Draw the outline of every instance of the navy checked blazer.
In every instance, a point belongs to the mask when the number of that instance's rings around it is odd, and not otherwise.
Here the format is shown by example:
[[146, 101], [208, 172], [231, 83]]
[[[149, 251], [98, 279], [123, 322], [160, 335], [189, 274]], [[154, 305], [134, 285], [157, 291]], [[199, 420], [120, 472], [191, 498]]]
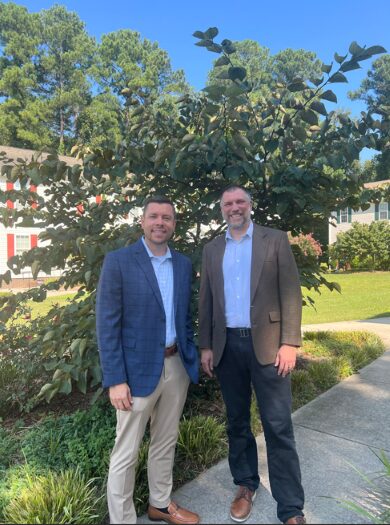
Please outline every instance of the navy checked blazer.
[[[133, 396], [142, 397], [150, 395], [156, 388], [163, 370], [166, 328], [164, 306], [153, 267], [141, 239], [129, 246], [106, 254], [100, 277], [97, 293], [96, 313], [98, 345], [103, 375], [103, 386], [107, 387], [127, 382]], [[188, 258], [171, 249], [174, 281], [174, 308], [178, 350], [184, 366], [191, 380], [197, 383], [199, 367], [197, 350], [194, 344], [190, 308], [192, 268]]]

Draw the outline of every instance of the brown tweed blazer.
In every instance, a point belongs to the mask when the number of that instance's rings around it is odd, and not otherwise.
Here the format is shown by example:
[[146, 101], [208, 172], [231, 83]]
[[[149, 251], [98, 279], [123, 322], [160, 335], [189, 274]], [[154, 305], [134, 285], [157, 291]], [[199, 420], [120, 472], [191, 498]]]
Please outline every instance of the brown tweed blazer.
[[[250, 314], [253, 344], [257, 359], [263, 365], [275, 362], [277, 352], [282, 344], [301, 346], [301, 323], [302, 299], [298, 272], [286, 233], [275, 229], [254, 225], [251, 268], [251, 291]], [[201, 349], [212, 349], [215, 367], [220, 362], [226, 342], [226, 329], [223, 272], [222, 267], [226, 242], [224, 234], [206, 244], [203, 251], [199, 303], [199, 345]]]

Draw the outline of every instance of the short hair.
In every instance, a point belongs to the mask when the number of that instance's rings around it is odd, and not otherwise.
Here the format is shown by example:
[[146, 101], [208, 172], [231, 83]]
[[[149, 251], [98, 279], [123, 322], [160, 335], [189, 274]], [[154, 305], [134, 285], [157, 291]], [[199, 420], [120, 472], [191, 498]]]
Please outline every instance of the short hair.
[[174, 204], [170, 198], [160, 195], [155, 195], [155, 196], [147, 198], [144, 202], [143, 211], [143, 215], [145, 215], [147, 207], [150, 206], [148, 205], [154, 203], [161, 204], [168, 204], [172, 207], [174, 220], [175, 218], [176, 220], [176, 212]]
[[222, 204], [223, 196], [226, 192], [231, 192], [237, 190], [242, 190], [247, 196], [250, 202], [252, 201], [252, 199], [251, 195], [248, 190], [244, 187], [239, 185], [235, 185], [233, 184], [224, 188], [221, 194], [220, 201]]

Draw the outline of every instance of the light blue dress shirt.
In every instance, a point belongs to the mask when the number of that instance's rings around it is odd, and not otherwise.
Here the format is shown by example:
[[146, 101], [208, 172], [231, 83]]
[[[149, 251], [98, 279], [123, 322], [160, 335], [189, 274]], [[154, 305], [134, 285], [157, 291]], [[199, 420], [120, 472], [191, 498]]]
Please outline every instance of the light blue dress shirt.
[[174, 308], [174, 287], [173, 272], [172, 257], [169, 246], [165, 255], [161, 256], [155, 256], [148, 247], [143, 236], [142, 241], [149, 256], [156, 276], [162, 299], [166, 318], [166, 347], [173, 345], [176, 341], [176, 334]]
[[239, 241], [233, 240], [229, 228], [226, 234], [226, 246], [223, 261], [224, 294], [225, 302], [225, 306], [226, 326], [230, 328], [244, 327], [251, 328], [250, 317], [250, 291], [251, 269], [253, 228], [253, 223], [251, 222], [245, 235]]

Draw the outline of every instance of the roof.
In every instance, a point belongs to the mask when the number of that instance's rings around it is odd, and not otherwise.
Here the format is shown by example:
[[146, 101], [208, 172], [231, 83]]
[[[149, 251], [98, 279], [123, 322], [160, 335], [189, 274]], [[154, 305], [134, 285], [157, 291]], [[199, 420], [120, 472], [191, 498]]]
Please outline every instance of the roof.
[[[34, 156], [40, 160], [45, 160], [50, 153], [33, 150], [0, 145], [0, 153], [5, 152], [8, 158], [16, 160], [17, 158], [21, 158], [29, 162], [32, 158]], [[70, 165], [80, 164], [80, 160], [70, 156], [58, 155], [58, 158], [63, 161]], [[3, 164], [1, 157], [0, 159], [0, 165]]]
[[383, 186], [387, 184], [390, 184], [390, 179], [386, 179], [386, 180], [377, 181], [366, 183], [364, 185], [365, 188], [375, 188]]

